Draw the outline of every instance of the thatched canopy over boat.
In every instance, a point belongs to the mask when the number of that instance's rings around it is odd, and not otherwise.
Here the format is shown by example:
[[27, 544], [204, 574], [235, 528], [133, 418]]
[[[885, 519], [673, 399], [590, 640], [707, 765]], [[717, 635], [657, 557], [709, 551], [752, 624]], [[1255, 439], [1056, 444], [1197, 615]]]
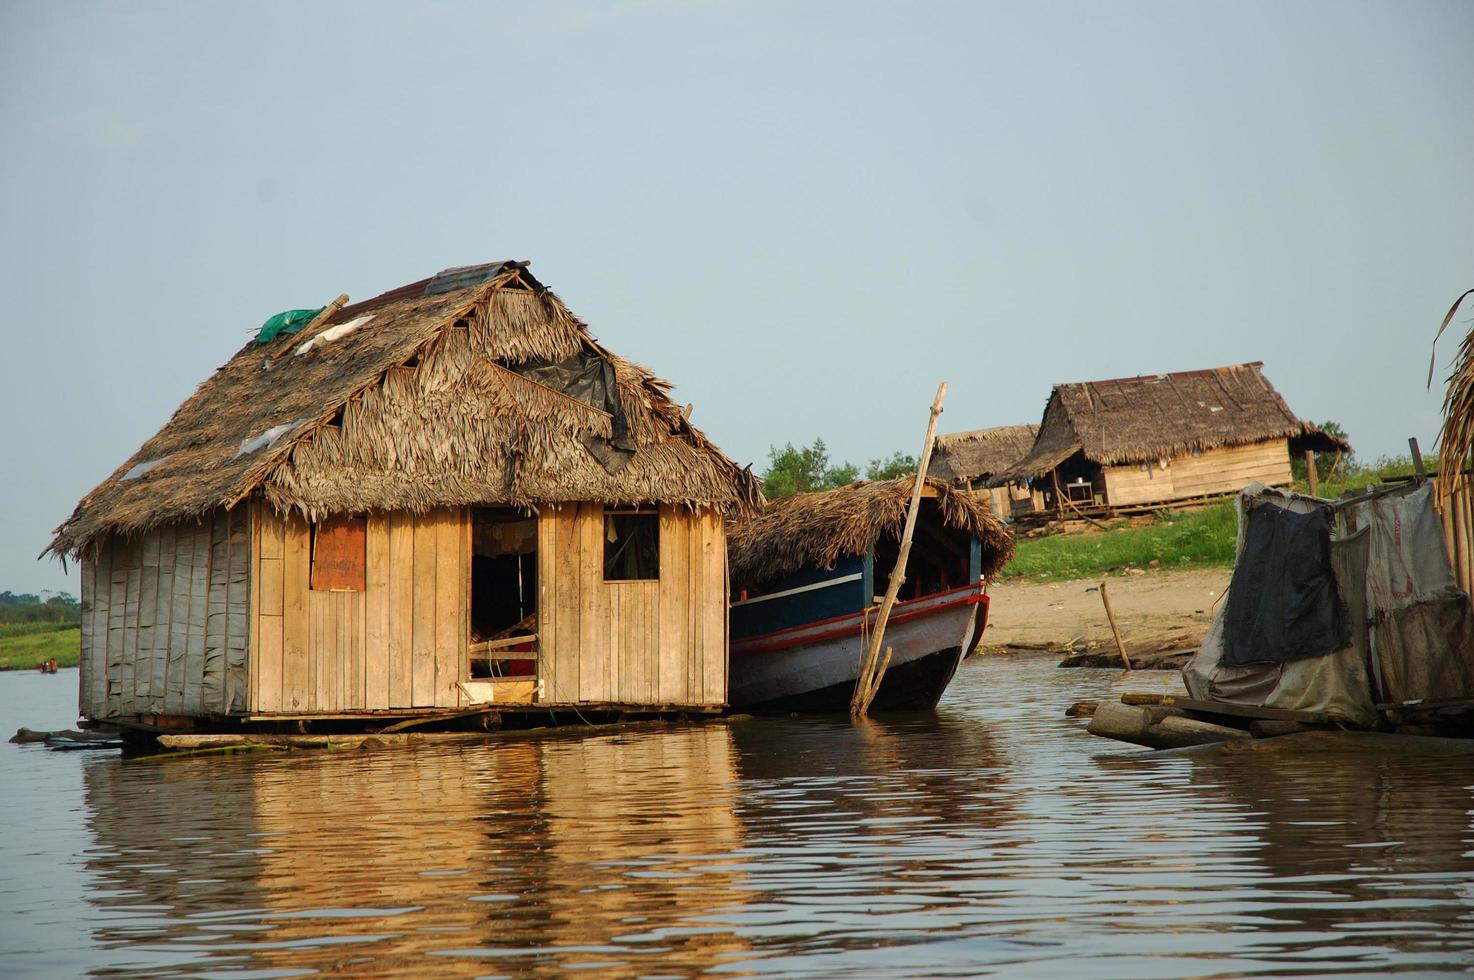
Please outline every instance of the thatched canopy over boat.
[[1290, 452], [1350, 450], [1347, 443], [1296, 417], [1262, 373], [1262, 361], [1211, 369], [1054, 386], [1033, 447], [1024, 458], [990, 479], [990, 486], [1022, 481], [1045, 474], [1079, 452], [1092, 465], [1109, 466], [1164, 460], [1190, 453], [1288, 439]]
[[[837, 489], [795, 495], [769, 502], [761, 511], [735, 521], [728, 529], [729, 565], [733, 580], [754, 587], [807, 566], [830, 567], [840, 557], [865, 555], [883, 535], [897, 540], [903, 530], [915, 477], [904, 477], [885, 481], [861, 481]], [[991, 512], [985, 501], [964, 490], [935, 479], [927, 479], [925, 504], [937, 506], [943, 526], [967, 533], [982, 543], [982, 574], [990, 575], [1013, 558], [1013, 536]]]
[[582, 323], [518, 261], [448, 270], [322, 317], [308, 331], [247, 344], [197, 389], [161, 429], [78, 504], [49, 547], [56, 554], [79, 553], [107, 535], [136, 535], [164, 523], [192, 519], [258, 494], [280, 514], [296, 513], [312, 521], [339, 514], [393, 511], [421, 514], [435, 507], [498, 504], [524, 506], [556, 501], [739, 507], [761, 501], [757, 481], [712, 445], [669, 397], [670, 384], [599, 346]]
[[928, 473], [929, 477], [955, 483], [968, 483], [986, 479], [1011, 467], [1030, 453], [1039, 429], [1031, 423], [987, 428], [938, 436]]

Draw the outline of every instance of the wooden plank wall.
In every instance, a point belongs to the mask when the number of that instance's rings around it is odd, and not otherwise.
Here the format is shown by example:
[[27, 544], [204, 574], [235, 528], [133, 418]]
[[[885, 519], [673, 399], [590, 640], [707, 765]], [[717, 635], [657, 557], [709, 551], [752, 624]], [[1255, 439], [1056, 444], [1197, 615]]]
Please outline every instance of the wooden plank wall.
[[1116, 506], [1150, 503], [1235, 492], [1256, 481], [1275, 486], [1287, 485], [1292, 479], [1287, 440], [1281, 439], [1245, 445], [1208, 450], [1197, 456], [1187, 454], [1172, 458], [1165, 470], [1151, 463], [1144, 472], [1140, 465], [1133, 464], [1103, 468], [1107, 503]]
[[585, 503], [542, 508], [539, 523], [539, 667], [546, 703], [615, 702], [629, 704], [721, 705], [727, 697], [727, 583], [724, 526], [719, 513], [664, 504], [660, 511], [660, 580], [609, 583], [603, 580], [604, 506]]
[[107, 541], [95, 558], [82, 561], [82, 664], [79, 706], [85, 716], [96, 718], [159, 714], [200, 716], [241, 712], [246, 709], [249, 593], [251, 589], [250, 520], [246, 507], [218, 511], [198, 523], [187, 522], [159, 527], [136, 539]]
[[256, 626], [251, 683], [251, 711], [262, 713], [332, 713], [368, 710], [460, 706], [459, 681], [468, 679], [470, 527], [466, 510], [445, 508], [418, 515], [370, 515], [366, 535], [366, 589], [361, 592], [315, 592], [310, 589], [310, 525], [298, 518], [285, 520], [265, 506], [259, 506], [255, 550], [259, 587], [254, 618]]

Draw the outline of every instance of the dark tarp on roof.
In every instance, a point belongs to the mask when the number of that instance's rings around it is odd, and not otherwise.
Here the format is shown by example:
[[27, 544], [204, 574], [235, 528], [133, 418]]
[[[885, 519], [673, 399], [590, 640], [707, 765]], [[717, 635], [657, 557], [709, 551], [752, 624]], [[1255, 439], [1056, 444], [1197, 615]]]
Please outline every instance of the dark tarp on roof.
[[611, 415], [613, 422], [611, 436], [607, 440], [591, 433], [584, 437], [583, 444], [608, 472], [616, 474], [623, 470], [636, 451], [630, 439], [628, 423], [622, 401], [617, 395], [614, 367], [609, 361], [587, 350], [557, 362], [540, 359], [509, 367], [515, 373], [565, 394]]

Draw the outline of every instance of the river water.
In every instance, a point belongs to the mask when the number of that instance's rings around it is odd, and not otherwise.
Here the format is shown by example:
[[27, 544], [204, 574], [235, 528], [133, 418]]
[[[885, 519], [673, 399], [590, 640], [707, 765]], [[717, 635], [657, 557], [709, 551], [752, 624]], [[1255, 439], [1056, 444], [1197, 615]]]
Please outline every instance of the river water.
[[[1162, 690], [1175, 676], [1055, 669], [1050, 658], [1010, 657], [967, 661], [936, 715], [875, 720], [741, 719], [688, 726], [533, 735], [474, 745], [149, 761], [0, 744], [0, 974], [8, 976], [128, 976], [279, 977], [324, 972], [362, 976], [607, 975], [980, 975], [1131, 977], [1461, 972], [1474, 965], [1474, 756], [1357, 743], [1316, 753], [1160, 755], [1092, 738], [1061, 712], [1071, 701], [1123, 689]], [[76, 672], [0, 674], [0, 729], [62, 727], [74, 720]]]

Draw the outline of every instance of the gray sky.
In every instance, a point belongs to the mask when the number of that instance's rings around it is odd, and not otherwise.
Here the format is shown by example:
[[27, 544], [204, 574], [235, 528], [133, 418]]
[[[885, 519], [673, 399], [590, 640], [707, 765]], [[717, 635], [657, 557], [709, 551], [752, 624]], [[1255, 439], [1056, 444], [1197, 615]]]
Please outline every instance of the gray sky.
[[825, 438], [836, 457], [855, 461], [918, 448], [936, 382], [950, 381], [943, 431], [1038, 420], [1051, 384], [1260, 360], [1297, 414], [1342, 422], [1363, 457], [1405, 451], [1406, 436], [1435, 439], [1440, 393], [1423, 388], [1431, 335], [1449, 302], [1474, 282], [1474, 5], [1468, 2], [919, 4], [658, 2], [531, 4], [88, 3], [12, 0], [0, 6], [0, 275], [7, 301], [0, 383], [6, 438], [0, 464], [0, 589], [77, 588], [55, 563], [33, 560], [77, 500], [126, 457], [270, 314], [348, 293], [358, 300], [455, 264], [525, 258], [606, 344], [678, 383], [676, 396], [729, 455], [763, 466], [769, 444]]

